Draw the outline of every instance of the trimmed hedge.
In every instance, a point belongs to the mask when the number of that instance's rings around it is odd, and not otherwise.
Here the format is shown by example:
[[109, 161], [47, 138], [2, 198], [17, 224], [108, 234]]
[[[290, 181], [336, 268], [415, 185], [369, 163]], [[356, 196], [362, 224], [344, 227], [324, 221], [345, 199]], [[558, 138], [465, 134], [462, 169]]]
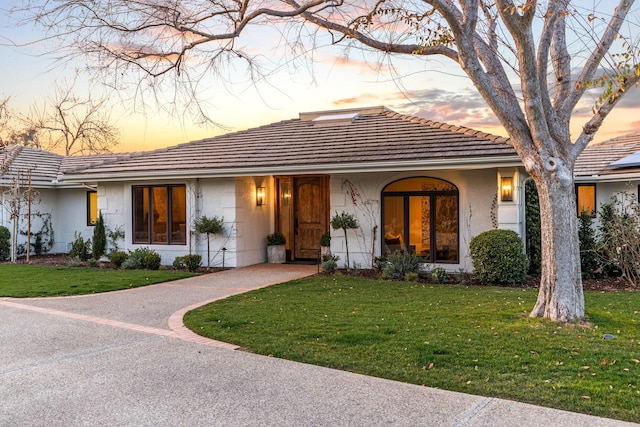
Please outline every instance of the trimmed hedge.
[[515, 231], [498, 229], [484, 232], [474, 237], [470, 243], [470, 252], [476, 277], [483, 283], [521, 283], [525, 281], [528, 267], [528, 259], [523, 249], [523, 241]]

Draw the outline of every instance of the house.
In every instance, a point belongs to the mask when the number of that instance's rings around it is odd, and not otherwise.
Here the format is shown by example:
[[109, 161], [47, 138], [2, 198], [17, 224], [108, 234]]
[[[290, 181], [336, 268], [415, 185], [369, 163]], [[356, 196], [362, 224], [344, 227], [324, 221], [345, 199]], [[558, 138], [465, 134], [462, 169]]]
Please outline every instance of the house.
[[[91, 224], [98, 210], [103, 214], [107, 228], [124, 230], [125, 239], [118, 245], [126, 251], [145, 246], [160, 252], [163, 264], [171, 264], [176, 256], [192, 252], [206, 256], [207, 241], [193, 231], [193, 220], [202, 216], [224, 218], [225, 233], [211, 238], [212, 264], [241, 267], [266, 261], [266, 235], [279, 230], [287, 237], [287, 258], [292, 261], [317, 259], [321, 234], [330, 229], [330, 218], [337, 212], [347, 211], [356, 217], [361, 227], [349, 235], [350, 260], [357, 266], [370, 267], [374, 257], [404, 247], [422, 257], [423, 262], [442, 265], [452, 271], [471, 268], [468, 245], [473, 236], [496, 227], [512, 229], [524, 236], [524, 198], [521, 193], [526, 175], [520, 160], [505, 138], [470, 129], [400, 114], [382, 107], [356, 109], [303, 113], [297, 118], [211, 138], [147, 152], [120, 155], [67, 158], [33, 149], [4, 149], [3, 165], [15, 171], [18, 160], [38, 166], [32, 172], [43, 175], [32, 182], [42, 197], [41, 212], [50, 214], [55, 238], [53, 251], [66, 252], [76, 232], [90, 238]], [[342, 230], [332, 231], [331, 249], [344, 263], [346, 249]], [[0, 184], [7, 189], [14, 175], [3, 174]], [[0, 223], [9, 223], [5, 213]]]

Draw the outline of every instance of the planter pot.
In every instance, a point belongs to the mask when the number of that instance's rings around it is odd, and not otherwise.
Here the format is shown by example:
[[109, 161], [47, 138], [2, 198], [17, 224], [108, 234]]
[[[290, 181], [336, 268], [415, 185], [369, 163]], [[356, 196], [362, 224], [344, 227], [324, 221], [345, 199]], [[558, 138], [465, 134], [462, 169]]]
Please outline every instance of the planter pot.
[[268, 263], [272, 263], [281, 264], [286, 261], [286, 252], [285, 245], [271, 245], [267, 247], [267, 257]]

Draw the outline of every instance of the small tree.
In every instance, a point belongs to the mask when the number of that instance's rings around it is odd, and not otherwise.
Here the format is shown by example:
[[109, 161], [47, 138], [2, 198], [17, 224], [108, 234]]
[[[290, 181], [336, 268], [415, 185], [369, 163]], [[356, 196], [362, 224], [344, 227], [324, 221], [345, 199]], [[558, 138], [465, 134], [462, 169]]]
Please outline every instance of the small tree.
[[349, 252], [348, 245], [347, 230], [352, 229], [357, 229], [359, 226], [358, 222], [354, 215], [347, 213], [343, 211], [341, 214], [336, 213], [331, 220], [331, 225], [334, 230], [342, 229], [344, 233], [345, 238], [346, 258], [346, 268], [350, 269]]
[[101, 212], [99, 212], [98, 218], [94, 227], [93, 236], [93, 250], [92, 254], [94, 259], [98, 259], [103, 256], [106, 252], [106, 231], [104, 223], [103, 216]]
[[195, 220], [194, 225], [195, 231], [201, 234], [206, 234], [207, 238], [207, 268], [210, 268], [210, 236], [215, 235], [222, 234], [224, 230], [223, 222], [223, 218], [219, 218], [216, 216], [210, 218], [203, 216]]
[[9, 257], [11, 249], [11, 245], [10, 241], [11, 237], [11, 234], [8, 228], [0, 225], [0, 261], [4, 261]]
[[580, 253], [582, 277], [586, 279], [591, 279], [599, 276], [601, 272], [599, 257], [597, 253], [597, 247], [595, 235], [595, 230], [593, 227], [593, 216], [588, 213], [583, 211], [580, 216], [579, 229], [579, 233]]

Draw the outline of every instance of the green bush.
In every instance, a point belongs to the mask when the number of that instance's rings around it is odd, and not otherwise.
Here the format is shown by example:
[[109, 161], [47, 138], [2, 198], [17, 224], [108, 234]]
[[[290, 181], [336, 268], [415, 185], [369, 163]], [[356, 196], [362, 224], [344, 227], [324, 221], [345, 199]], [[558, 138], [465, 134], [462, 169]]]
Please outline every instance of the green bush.
[[72, 258], [78, 258], [82, 261], [86, 261], [88, 259], [91, 252], [91, 240], [84, 240], [80, 234], [76, 232], [74, 235], [74, 239], [69, 255]]
[[275, 232], [273, 233], [268, 235], [267, 238], [267, 244], [270, 246], [281, 245], [285, 245], [286, 243], [286, 238], [284, 234], [280, 232]]
[[191, 272], [195, 272], [201, 265], [202, 260], [202, 256], [197, 254], [188, 254], [188, 255], [176, 257], [173, 262], [173, 267], [177, 269], [186, 269]]
[[155, 251], [147, 247], [140, 247], [129, 253], [127, 259], [123, 262], [122, 267], [125, 269], [153, 269], [157, 270], [159, 268], [161, 259], [159, 254]]
[[11, 236], [10, 232], [8, 228], [0, 225], [0, 260], [2, 261], [8, 259], [10, 255], [10, 240]]
[[329, 273], [334, 273], [337, 268], [337, 261], [339, 260], [339, 256], [332, 254], [327, 254], [322, 256], [322, 260], [321, 265], [323, 271]]
[[515, 231], [498, 229], [484, 232], [473, 238], [470, 243], [470, 252], [475, 273], [478, 279], [484, 283], [521, 283], [525, 281], [528, 264], [528, 259], [523, 250], [523, 241]]
[[326, 231], [328, 232], [324, 232], [321, 236], [320, 242], [320, 246], [327, 247], [329, 247], [331, 242], [331, 236], [330, 232]]
[[582, 279], [593, 279], [601, 276], [602, 269], [597, 250], [595, 231], [593, 227], [593, 216], [585, 212], [581, 212], [579, 219], [579, 241]]
[[98, 259], [103, 256], [106, 252], [106, 242], [107, 244], [106, 231], [103, 216], [101, 212], [99, 212], [98, 218], [94, 227], [92, 243], [93, 243], [92, 250], [93, 254], [92, 255], [94, 259]]
[[110, 263], [114, 265], [116, 268], [120, 268], [125, 261], [127, 260], [128, 256], [127, 252], [121, 251], [112, 251], [109, 255], [109, 259]]
[[431, 277], [435, 283], [439, 283], [441, 284], [448, 283], [449, 281], [449, 276], [448, 272], [442, 267], [438, 266], [433, 268], [431, 272]]
[[385, 263], [383, 269], [384, 276], [394, 280], [405, 280], [407, 273], [419, 273], [419, 259], [415, 254], [405, 251], [401, 251], [397, 250], [387, 254]]

